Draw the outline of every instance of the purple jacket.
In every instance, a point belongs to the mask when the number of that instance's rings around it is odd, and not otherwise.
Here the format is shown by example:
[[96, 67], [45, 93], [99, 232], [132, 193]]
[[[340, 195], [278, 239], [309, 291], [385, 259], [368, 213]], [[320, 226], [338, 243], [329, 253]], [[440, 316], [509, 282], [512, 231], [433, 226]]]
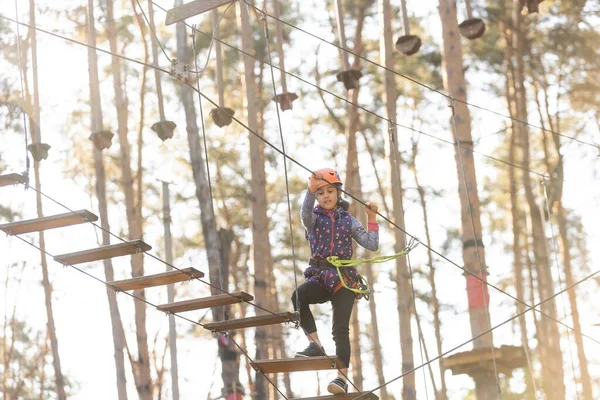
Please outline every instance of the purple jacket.
[[[341, 259], [351, 259], [353, 254], [352, 239], [356, 239], [357, 243], [371, 251], [377, 251], [379, 242], [378, 225], [370, 224], [368, 232], [350, 213], [338, 207], [331, 211], [324, 210], [319, 206], [313, 207], [317, 196], [307, 191], [301, 213], [301, 219], [306, 231], [306, 237], [309, 242], [312, 257], [316, 259], [325, 259], [329, 256], [337, 256]], [[333, 291], [340, 282], [336, 267], [324, 268], [309, 266], [304, 272], [305, 278], [309, 281], [317, 282], [324, 286], [328, 291]], [[359, 276], [354, 266], [341, 268], [347, 286], [355, 286]]]

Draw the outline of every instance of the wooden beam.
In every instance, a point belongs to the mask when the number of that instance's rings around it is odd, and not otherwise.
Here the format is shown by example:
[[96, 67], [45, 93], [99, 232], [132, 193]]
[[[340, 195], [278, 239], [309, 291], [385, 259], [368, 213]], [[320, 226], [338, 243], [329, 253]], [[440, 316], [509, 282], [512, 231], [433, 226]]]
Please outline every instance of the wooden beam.
[[287, 322], [293, 322], [297, 321], [297, 317], [293, 313], [287, 312], [281, 312], [283, 313], [270, 314], [246, 318], [222, 321], [204, 324], [204, 328], [213, 331], [224, 331], [236, 329], [240, 329], [260, 326], [276, 324]]
[[337, 356], [321, 356], [319, 357], [297, 358], [273, 360], [259, 360], [250, 363], [255, 370], [265, 374], [287, 372], [310, 371], [334, 369], [341, 369], [345, 367]]
[[157, 306], [157, 309], [164, 312], [169, 312], [173, 313], [189, 311], [214, 307], [250, 301], [255, 298], [251, 295], [242, 291], [228, 294], [221, 294], [208, 297], [189, 300], [165, 304]]
[[13, 185], [26, 182], [26, 179], [24, 175], [13, 173], [10, 174], [0, 175], [0, 187], [5, 186]]
[[71, 253], [55, 256], [54, 260], [65, 265], [70, 265], [101, 260], [104, 259], [122, 256], [129, 255], [144, 251], [148, 251], [153, 247], [140, 240], [134, 240], [134, 241], [112, 245], [102, 246], [97, 248]]
[[194, 0], [180, 6], [167, 10], [167, 14], [165, 22], [167, 26], [172, 24], [203, 13], [228, 3], [234, 0]]
[[77, 211], [71, 212], [44, 217], [26, 220], [0, 225], [0, 229], [9, 235], [17, 235], [26, 233], [42, 231], [90, 222], [97, 221], [98, 217], [94, 214], [86, 210], [79, 210]]
[[173, 271], [151, 275], [138, 277], [124, 280], [107, 282], [108, 284], [123, 291], [142, 289], [152, 287], [176, 283], [196, 278], [203, 278], [205, 274], [193, 268], [187, 268], [179, 271]]
[[370, 392], [354, 392], [356, 393], [351, 393], [331, 395], [319, 396], [307, 398], [296, 398], [291, 400], [351, 400], [361, 396], [364, 396], [360, 399], [371, 400], [378, 400], [379, 398], [378, 396]]

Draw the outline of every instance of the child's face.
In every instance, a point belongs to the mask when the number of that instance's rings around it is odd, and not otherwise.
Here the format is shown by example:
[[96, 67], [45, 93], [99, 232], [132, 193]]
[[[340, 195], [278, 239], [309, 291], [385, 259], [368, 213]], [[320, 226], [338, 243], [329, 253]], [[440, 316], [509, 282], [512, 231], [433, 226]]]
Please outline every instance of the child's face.
[[338, 197], [338, 189], [331, 185], [327, 185], [318, 189], [316, 195], [317, 193], [317, 200], [319, 204], [322, 208], [326, 210], [330, 210], [334, 209], [337, 205]]

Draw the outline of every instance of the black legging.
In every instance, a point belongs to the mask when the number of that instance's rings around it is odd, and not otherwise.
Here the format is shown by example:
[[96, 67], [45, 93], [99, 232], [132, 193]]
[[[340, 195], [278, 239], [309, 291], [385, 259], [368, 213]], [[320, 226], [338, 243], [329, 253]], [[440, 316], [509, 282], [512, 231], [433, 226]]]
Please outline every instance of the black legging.
[[332, 324], [332, 333], [336, 346], [336, 355], [339, 357], [346, 368], [349, 366], [350, 357], [349, 324], [355, 298], [355, 294], [349, 290], [343, 287], [333, 294], [316, 282], [306, 281], [297, 288], [292, 295], [292, 300], [295, 311], [297, 308], [296, 293], [298, 293], [300, 313], [300, 325], [307, 335], [316, 332], [317, 330], [314, 318], [309, 306], [311, 304], [321, 304], [331, 300], [333, 313]]

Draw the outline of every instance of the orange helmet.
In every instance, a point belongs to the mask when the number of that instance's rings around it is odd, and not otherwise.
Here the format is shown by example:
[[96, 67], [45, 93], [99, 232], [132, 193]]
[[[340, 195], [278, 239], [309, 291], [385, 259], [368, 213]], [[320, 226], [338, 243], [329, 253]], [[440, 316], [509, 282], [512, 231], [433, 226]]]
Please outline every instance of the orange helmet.
[[343, 184], [336, 170], [329, 168], [324, 168], [316, 171], [315, 170], [315, 174], [322, 174], [323, 180], [318, 184], [317, 189], [330, 184], [336, 186], [341, 187]]

